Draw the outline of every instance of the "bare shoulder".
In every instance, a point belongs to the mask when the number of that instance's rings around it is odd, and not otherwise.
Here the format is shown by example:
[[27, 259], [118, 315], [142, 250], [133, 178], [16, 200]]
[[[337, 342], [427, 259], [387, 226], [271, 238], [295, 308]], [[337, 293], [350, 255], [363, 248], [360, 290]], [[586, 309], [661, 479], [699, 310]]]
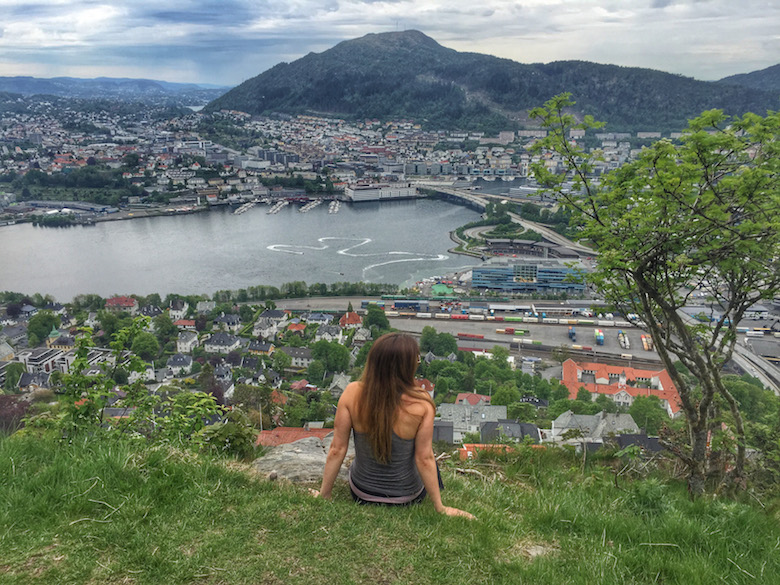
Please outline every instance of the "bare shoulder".
[[362, 390], [362, 382], [358, 381], [354, 381], [349, 383], [344, 390], [343, 395], [351, 395], [356, 393], [360, 393]]
[[349, 406], [354, 404], [360, 395], [362, 391], [362, 383], [358, 381], [351, 383], [347, 385], [338, 402], [339, 405], [347, 405]]
[[414, 389], [403, 395], [404, 408], [408, 413], [421, 418], [427, 414], [436, 411], [426, 391], [419, 389]]

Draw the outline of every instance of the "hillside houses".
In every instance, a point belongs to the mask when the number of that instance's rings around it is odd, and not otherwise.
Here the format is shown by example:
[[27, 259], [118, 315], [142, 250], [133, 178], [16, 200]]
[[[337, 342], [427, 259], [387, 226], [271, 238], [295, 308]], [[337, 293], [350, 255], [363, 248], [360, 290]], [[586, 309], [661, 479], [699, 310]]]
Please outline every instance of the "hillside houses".
[[453, 442], [460, 442], [466, 433], [479, 433], [482, 424], [489, 422], [496, 422], [507, 417], [507, 406], [496, 406], [484, 404], [450, 404], [444, 403], [438, 406], [437, 412], [442, 422], [453, 423]]
[[307, 368], [313, 360], [311, 348], [303, 347], [278, 347], [277, 350], [287, 354], [292, 359], [292, 367], [297, 368]]
[[107, 299], [105, 303], [105, 310], [115, 313], [127, 312], [132, 316], [136, 316], [139, 311], [139, 305], [136, 298], [124, 296], [118, 296]]
[[176, 347], [178, 353], [186, 354], [190, 354], [195, 348], [199, 346], [199, 341], [197, 331], [183, 331], [178, 334]]
[[234, 335], [222, 332], [218, 332], [211, 335], [204, 343], [204, 348], [207, 353], [215, 353], [226, 354], [232, 351], [237, 351], [241, 346], [241, 342], [240, 338]]
[[584, 388], [591, 393], [594, 400], [601, 394], [608, 396], [619, 406], [629, 407], [637, 396], [656, 396], [669, 416], [673, 418], [681, 414], [680, 397], [666, 369], [650, 370], [586, 362], [576, 362], [568, 358], [563, 364], [562, 383], [569, 389], [570, 399], [575, 399], [580, 388]]

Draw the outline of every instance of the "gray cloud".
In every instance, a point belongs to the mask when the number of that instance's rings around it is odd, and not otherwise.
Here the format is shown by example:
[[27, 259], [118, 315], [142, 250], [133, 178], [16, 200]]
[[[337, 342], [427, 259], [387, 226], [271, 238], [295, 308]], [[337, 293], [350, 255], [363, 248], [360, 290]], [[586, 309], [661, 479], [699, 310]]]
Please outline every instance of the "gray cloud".
[[507, 0], [425, 0], [227, 0], [217, 3], [212, 0], [94, 0], [38, 0], [28, 4], [17, 0], [0, 0], [3, 16], [0, 26], [0, 75], [30, 74], [34, 75], [125, 76], [163, 77], [171, 80], [234, 84], [257, 74], [279, 62], [293, 60], [312, 51], [321, 52], [340, 41], [373, 32], [418, 28], [444, 45], [458, 50], [488, 53], [525, 62], [577, 59], [659, 69], [707, 79], [763, 68], [778, 62], [780, 39], [774, 29], [780, 20], [780, 6], [758, 0], [609, 0], [523, 0], [522, 4]]

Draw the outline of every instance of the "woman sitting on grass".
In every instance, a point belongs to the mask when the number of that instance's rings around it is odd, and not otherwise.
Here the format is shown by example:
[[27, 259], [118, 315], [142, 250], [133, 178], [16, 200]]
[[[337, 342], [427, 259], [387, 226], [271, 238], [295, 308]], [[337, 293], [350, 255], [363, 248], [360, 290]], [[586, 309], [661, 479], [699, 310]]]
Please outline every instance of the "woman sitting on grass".
[[474, 519], [468, 512], [442, 505], [440, 492], [441, 484], [432, 448], [433, 426], [435, 407], [428, 394], [416, 384], [414, 376], [420, 361], [417, 341], [407, 334], [390, 333], [379, 338], [370, 349], [362, 379], [347, 386], [339, 401], [334, 426], [334, 435], [327, 458], [320, 492], [314, 493], [329, 500], [332, 488], [347, 451], [350, 431], [354, 431], [355, 459], [349, 469], [349, 482], [353, 498], [360, 503], [405, 505], [422, 501], [427, 493], [437, 512]]

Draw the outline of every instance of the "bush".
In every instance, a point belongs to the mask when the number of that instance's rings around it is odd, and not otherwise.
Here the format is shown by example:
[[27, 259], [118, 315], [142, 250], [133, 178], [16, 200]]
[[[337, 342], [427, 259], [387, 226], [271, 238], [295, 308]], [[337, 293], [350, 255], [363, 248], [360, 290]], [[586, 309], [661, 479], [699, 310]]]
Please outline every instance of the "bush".
[[256, 433], [248, 417], [238, 410], [230, 411], [224, 421], [205, 427], [196, 433], [194, 437], [195, 441], [208, 450], [220, 454], [232, 455], [244, 458], [253, 456], [255, 448]]

